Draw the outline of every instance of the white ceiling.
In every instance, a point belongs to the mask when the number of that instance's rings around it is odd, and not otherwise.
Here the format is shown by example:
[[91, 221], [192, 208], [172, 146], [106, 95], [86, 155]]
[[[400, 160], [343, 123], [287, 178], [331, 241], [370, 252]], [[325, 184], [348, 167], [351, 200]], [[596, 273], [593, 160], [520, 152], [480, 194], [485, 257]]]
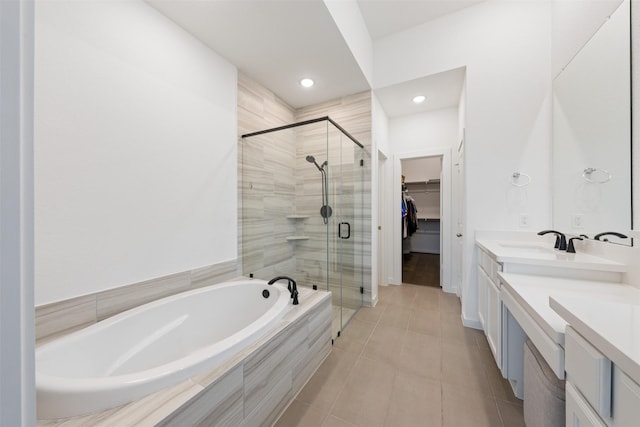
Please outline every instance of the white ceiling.
[[485, 0], [357, 0], [370, 35], [373, 40], [413, 27], [479, 3]]
[[[151, 5], [235, 65], [242, 72], [269, 89], [294, 108], [311, 105], [371, 89], [322, 0], [145, 0]], [[409, 28], [477, 3], [482, 0], [468, 0], [357, 0], [369, 31], [374, 39]], [[453, 87], [461, 87], [463, 73], [456, 71], [449, 78], [439, 75], [376, 90], [385, 111], [391, 116], [418, 112], [457, 104], [460, 92], [454, 93]], [[422, 92], [429, 98], [427, 102], [408, 110], [399, 97], [416, 92]], [[316, 80], [316, 85], [309, 89], [302, 88], [298, 82], [303, 76]], [[454, 81], [448, 90], [442, 86]], [[451, 96], [448, 101], [444, 99], [447, 93]]]
[[[465, 68], [459, 68], [448, 71], [405, 82], [384, 88], [376, 89], [375, 92], [386, 113], [390, 118], [458, 106], [465, 75]], [[428, 98], [421, 104], [416, 104], [411, 100], [418, 95], [423, 95]]]

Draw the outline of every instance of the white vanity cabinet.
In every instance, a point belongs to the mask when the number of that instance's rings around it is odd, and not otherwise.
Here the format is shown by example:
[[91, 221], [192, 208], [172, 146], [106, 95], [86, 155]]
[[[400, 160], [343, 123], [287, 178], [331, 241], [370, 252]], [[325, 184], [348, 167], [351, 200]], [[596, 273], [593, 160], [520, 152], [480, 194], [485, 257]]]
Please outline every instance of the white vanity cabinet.
[[498, 279], [497, 274], [503, 270], [502, 264], [497, 262], [484, 250], [478, 246], [478, 313], [479, 319], [498, 367], [502, 368], [502, 304], [500, 296], [500, 283]]
[[567, 375], [566, 394], [566, 426], [598, 426], [621, 427], [636, 426], [640, 425], [640, 386], [634, 381], [605, 355], [577, 332], [571, 326], [567, 326], [565, 336], [565, 367]]

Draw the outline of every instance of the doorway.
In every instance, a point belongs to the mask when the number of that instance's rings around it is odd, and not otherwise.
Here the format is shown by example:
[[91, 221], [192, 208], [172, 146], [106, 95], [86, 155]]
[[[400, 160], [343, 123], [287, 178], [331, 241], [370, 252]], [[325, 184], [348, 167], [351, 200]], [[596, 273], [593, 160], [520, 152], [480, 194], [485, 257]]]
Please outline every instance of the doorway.
[[441, 187], [443, 167], [443, 155], [438, 155], [401, 160], [402, 214], [402, 283], [435, 287], [441, 287], [442, 261], [441, 263], [442, 233], [441, 219], [442, 215], [442, 194]]

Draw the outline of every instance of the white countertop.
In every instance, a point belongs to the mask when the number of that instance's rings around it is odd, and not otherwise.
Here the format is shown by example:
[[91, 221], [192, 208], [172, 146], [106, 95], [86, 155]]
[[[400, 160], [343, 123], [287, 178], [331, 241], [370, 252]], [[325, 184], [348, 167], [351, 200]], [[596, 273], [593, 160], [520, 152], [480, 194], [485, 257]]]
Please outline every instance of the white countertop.
[[636, 290], [636, 295], [625, 298], [620, 297], [617, 301], [596, 299], [591, 297], [564, 295], [550, 295], [550, 307], [567, 322], [581, 335], [635, 381], [640, 383], [640, 297], [640, 290]]
[[564, 301], [572, 298], [585, 300], [596, 306], [605, 302], [633, 302], [640, 305], [640, 290], [629, 285], [607, 282], [593, 282], [582, 280], [507, 273], [499, 273], [503, 286], [556, 344], [564, 346], [564, 335], [566, 326], [568, 322], [549, 306], [549, 297]]
[[581, 253], [570, 254], [564, 251], [555, 250], [548, 242], [498, 240], [482, 238], [477, 238], [476, 244], [491, 254], [497, 262], [518, 264], [522, 264], [573, 269], [587, 270], [595, 270], [611, 272], [623, 272], [627, 271], [627, 265], [592, 255]]

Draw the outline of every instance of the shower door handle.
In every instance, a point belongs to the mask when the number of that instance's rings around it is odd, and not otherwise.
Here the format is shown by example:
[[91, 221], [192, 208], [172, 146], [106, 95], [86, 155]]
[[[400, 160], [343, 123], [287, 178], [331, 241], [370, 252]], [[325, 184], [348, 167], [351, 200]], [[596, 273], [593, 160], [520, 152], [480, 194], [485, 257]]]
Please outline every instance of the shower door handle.
[[[341, 239], [349, 239], [351, 234], [350, 231], [350, 224], [347, 222], [340, 222], [339, 225], [338, 234]], [[346, 225], [346, 233], [347, 231], [346, 237], [344, 234], [343, 236], [342, 226], [345, 225]]]

